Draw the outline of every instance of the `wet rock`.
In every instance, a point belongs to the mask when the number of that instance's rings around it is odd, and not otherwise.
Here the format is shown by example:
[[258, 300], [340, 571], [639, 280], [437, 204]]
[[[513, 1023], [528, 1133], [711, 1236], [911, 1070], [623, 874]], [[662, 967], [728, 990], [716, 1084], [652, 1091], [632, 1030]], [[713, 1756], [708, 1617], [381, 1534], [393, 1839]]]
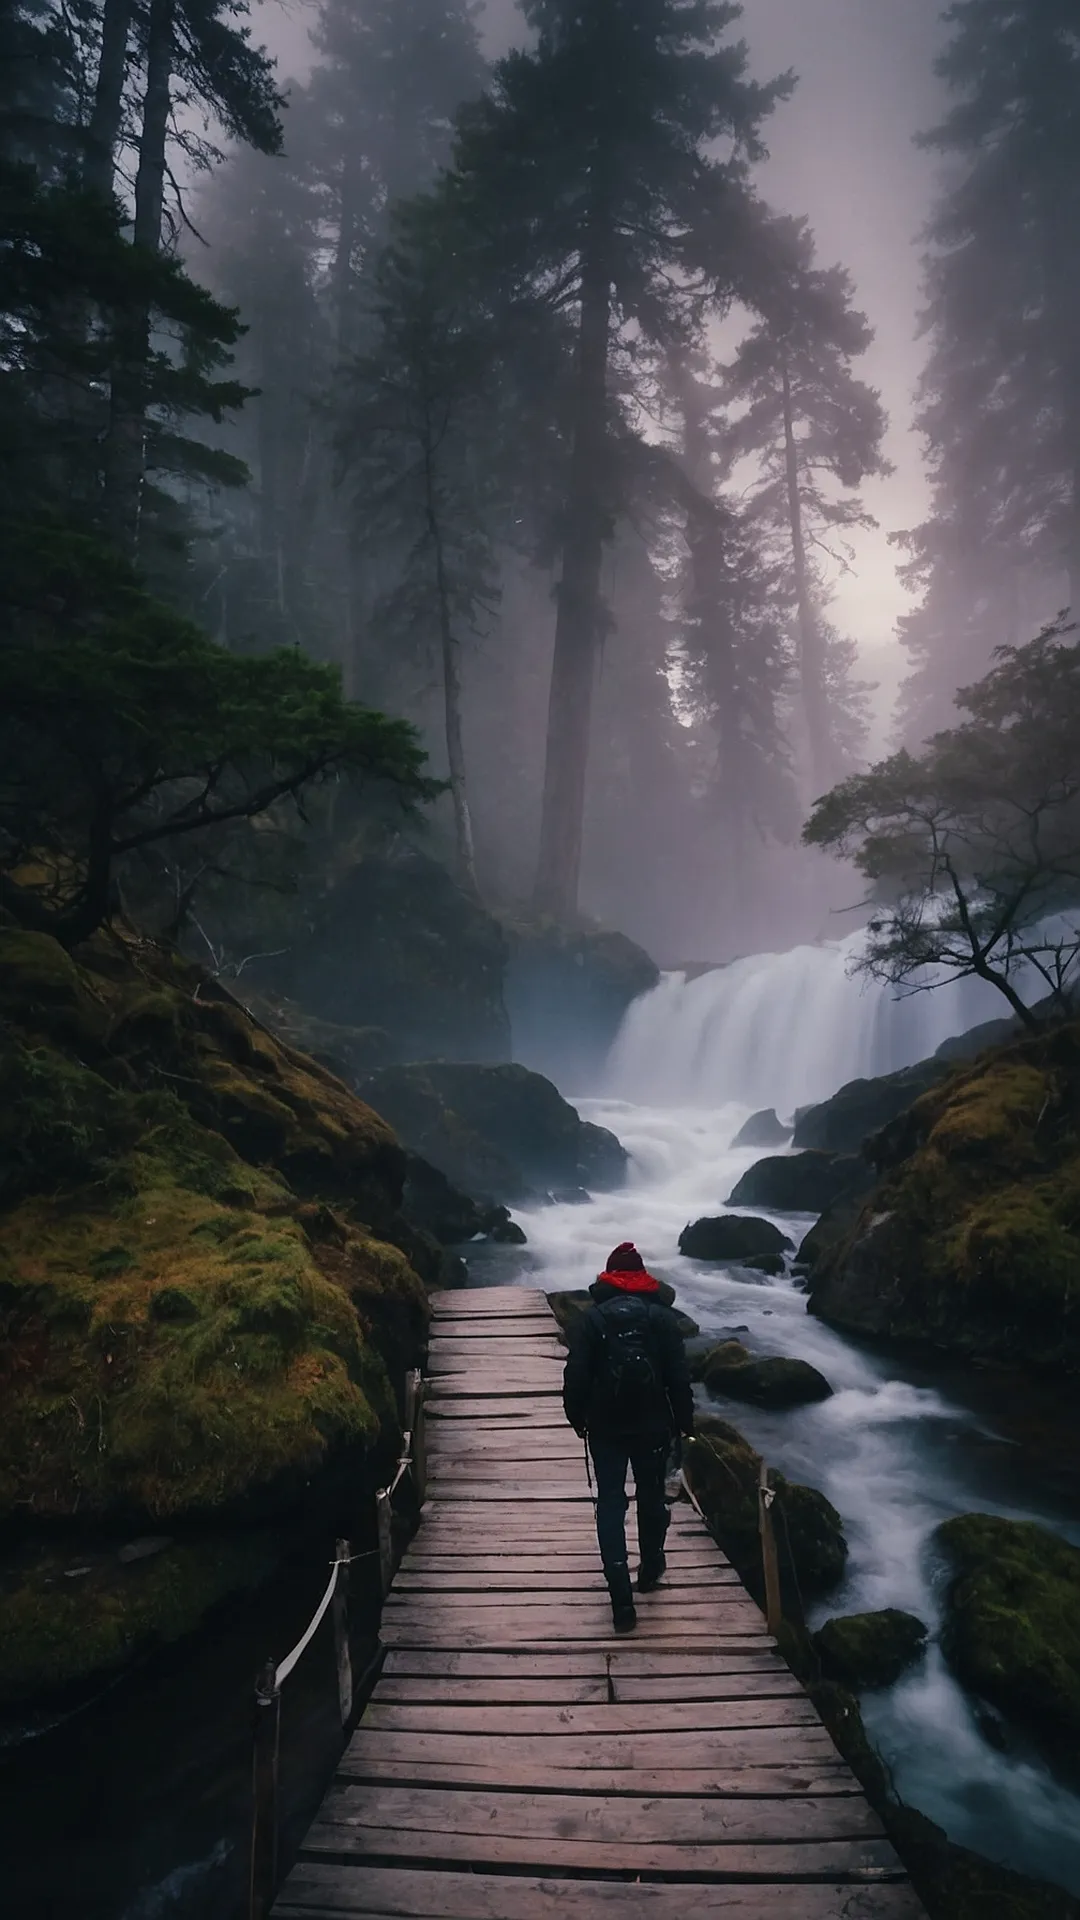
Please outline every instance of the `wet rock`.
[[795, 1261], [796, 1268], [812, 1272], [828, 1253], [852, 1232], [866, 1205], [866, 1195], [858, 1194], [840, 1199], [827, 1208], [799, 1245]]
[[831, 1397], [833, 1391], [827, 1379], [814, 1367], [801, 1359], [776, 1356], [754, 1358], [739, 1341], [729, 1341], [716, 1346], [695, 1362], [694, 1377], [701, 1380], [710, 1392], [768, 1410], [784, 1410], [821, 1401]]
[[680, 1254], [707, 1262], [725, 1262], [744, 1265], [766, 1261], [777, 1271], [783, 1272], [783, 1253], [793, 1247], [792, 1241], [770, 1221], [734, 1215], [701, 1218], [684, 1228], [678, 1242]]
[[[756, 1598], [762, 1599], [761, 1552], [758, 1525], [758, 1486], [760, 1458], [737, 1428], [712, 1413], [697, 1414], [694, 1436], [684, 1447], [684, 1471], [718, 1541]], [[769, 1480], [777, 1495], [781, 1574], [786, 1609], [796, 1619], [801, 1611], [799, 1596], [828, 1592], [844, 1573], [848, 1550], [841, 1518], [824, 1495], [771, 1470]]]
[[121, 1564], [129, 1564], [156, 1556], [170, 1547], [173, 1543], [171, 1536], [144, 1536], [127, 1543], [118, 1550], [117, 1558]]
[[732, 1149], [783, 1146], [792, 1138], [793, 1128], [781, 1122], [773, 1108], [754, 1114], [749, 1118], [731, 1143]]
[[839, 1200], [870, 1191], [875, 1176], [869, 1165], [859, 1157], [814, 1151], [808, 1152], [775, 1156], [760, 1160], [744, 1174], [728, 1198], [727, 1205], [745, 1207], [765, 1207], [778, 1212], [821, 1213]]
[[792, 1141], [796, 1151], [811, 1150], [843, 1155], [859, 1155], [865, 1141], [911, 1107], [919, 1097], [948, 1076], [951, 1063], [942, 1059], [930, 1059], [891, 1075], [849, 1082], [828, 1100], [799, 1112]]
[[951, 1577], [946, 1596], [942, 1646], [948, 1661], [962, 1682], [1009, 1718], [1074, 1754], [1080, 1733], [1080, 1550], [1042, 1526], [984, 1515], [956, 1517], [937, 1529], [934, 1540], [949, 1564]]
[[928, 1634], [925, 1624], [915, 1616], [897, 1609], [835, 1617], [827, 1621], [813, 1637], [824, 1670], [828, 1677], [857, 1689], [888, 1687], [925, 1652]]
[[364, 1098], [391, 1123], [408, 1148], [438, 1168], [449, 1181], [469, 1194], [505, 1203], [523, 1200], [553, 1186], [608, 1190], [623, 1184], [629, 1157], [613, 1134], [582, 1120], [551, 1082], [521, 1066], [434, 1062], [384, 1070], [363, 1081]]
[[573, 1187], [554, 1189], [547, 1197], [551, 1204], [565, 1206], [575, 1206], [592, 1204], [592, 1196], [585, 1188], [578, 1186]]
[[409, 1154], [402, 1208], [410, 1224], [432, 1235], [444, 1247], [460, 1245], [481, 1237], [508, 1244], [526, 1244], [525, 1233], [511, 1218], [506, 1207], [477, 1202], [452, 1185], [441, 1171], [418, 1155]]

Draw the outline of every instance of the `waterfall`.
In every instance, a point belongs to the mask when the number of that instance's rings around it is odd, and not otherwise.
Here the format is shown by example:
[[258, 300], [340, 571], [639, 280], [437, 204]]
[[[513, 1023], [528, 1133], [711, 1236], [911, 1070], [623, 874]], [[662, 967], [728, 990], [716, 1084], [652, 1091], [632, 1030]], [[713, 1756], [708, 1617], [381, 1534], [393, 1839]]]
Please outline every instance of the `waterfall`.
[[607, 1063], [607, 1090], [614, 1096], [656, 1105], [719, 1105], [733, 1101], [752, 1108], [773, 1107], [786, 1118], [798, 1107], [824, 1098], [852, 1079], [887, 1073], [930, 1056], [944, 1040], [979, 1022], [1008, 1012], [998, 994], [978, 981], [962, 981], [904, 998], [877, 982], [852, 977], [850, 970], [863, 936], [857, 934], [844, 941], [748, 957], [688, 980], [682, 973], [670, 974], [629, 1008]]

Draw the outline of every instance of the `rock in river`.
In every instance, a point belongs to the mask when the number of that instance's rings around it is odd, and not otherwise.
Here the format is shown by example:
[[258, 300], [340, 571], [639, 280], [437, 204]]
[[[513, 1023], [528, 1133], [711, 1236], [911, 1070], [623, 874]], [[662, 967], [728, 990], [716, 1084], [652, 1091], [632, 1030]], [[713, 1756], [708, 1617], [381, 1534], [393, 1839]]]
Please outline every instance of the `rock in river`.
[[685, 1227], [679, 1239], [679, 1252], [688, 1257], [704, 1261], [760, 1266], [765, 1272], [783, 1272], [783, 1253], [793, 1248], [793, 1242], [768, 1220], [734, 1215], [701, 1218]]
[[732, 1149], [751, 1147], [758, 1148], [783, 1146], [791, 1139], [793, 1128], [781, 1122], [774, 1109], [767, 1109], [752, 1115], [731, 1142]]
[[727, 1205], [743, 1207], [765, 1207], [779, 1212], [822, 1213], [839, 1199], [870, 1190], [874, 1179], [872, 1168], [858, 1156], [808, 1151], [803, 1153], [772, 1156], [759, 1161], [744, 1174], [728, 1198]]
[[826, 1676], [856, 1689], [887, 1687], [924, 1653], [927, 1641], [927, 1627], [917, 1617], [896, 1608], [831, 1618], [813, 1637]]
[[1080, 1550], [1042, 1526], [981, 1514], [958, 1517], [939, 1527], [933, 1539], [947, 1557], [952, 1575], [947, 1596], [942, 1648], [961, 1681], [1008, 1716], [1075, 1753], [1080, 1733]]
[[[761, 1556], [758, 1526], [758, 1486], [760, 1457], [736, 1428], [713, 1414], [697, 1415], [694, 1437], [684, 1448], [684, 1470], [717, 1540], [756, 1597], [761, 1594]], [[785, 1593], [785, 1604], [797, 1618], [799, 1595], [827, 1592], [843, 1575], [848, 1551], [840, 1515], [820, 1491], [788, 1481], [772, 1470], [768, 1479], [776, 1491], [781, 1514], [781, 1574], [785, 1585], [789, 1579], [788, 1542], [798, 1586]]]
[[783, 1410], [820, 1401], [831, 1397], [833, 1391], [828, 1381], [817, 1369], [801, 1359], [776, 1356], [756, 1358], [738, 1341], [726, 1341], [712, 1348], [694, 1361], [694, 1377], [701, 1380], [712, 1393], [770, 1410]]

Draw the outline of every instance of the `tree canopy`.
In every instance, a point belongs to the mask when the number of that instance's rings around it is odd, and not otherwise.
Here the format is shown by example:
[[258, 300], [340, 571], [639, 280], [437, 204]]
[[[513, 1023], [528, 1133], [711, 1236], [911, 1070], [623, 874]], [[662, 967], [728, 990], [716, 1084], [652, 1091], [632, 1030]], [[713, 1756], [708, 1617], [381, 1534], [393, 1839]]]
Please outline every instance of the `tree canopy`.
[[1000, 990], [1026, 1025], [1037, 1024], [1029, 1008], [1033, 992], [1065, 1010], [1071, 1005], [1080, 963], [1080, 768], [1075, 747], [1080, 734], [1080, 644], [1060, 622], [1023, 647], [1000, 649], [989, 675], [957, 696], [967, 721], [933, 737], [918, 757], [905, 750], [847, 781], [818, 802], [805, 832], [806, 841], [852, 859], [871, 884], [874, 904], [861, 968], [908, 991], [931, 988], [947, 978], [980, 977]]

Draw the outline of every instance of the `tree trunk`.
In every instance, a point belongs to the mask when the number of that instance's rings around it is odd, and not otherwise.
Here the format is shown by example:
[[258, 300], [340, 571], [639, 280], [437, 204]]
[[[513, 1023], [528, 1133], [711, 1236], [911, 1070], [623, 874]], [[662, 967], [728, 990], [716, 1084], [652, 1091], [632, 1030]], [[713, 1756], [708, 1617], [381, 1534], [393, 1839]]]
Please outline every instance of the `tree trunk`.
[[84, 176], [86, 186], [107, 200], [113, 190], [115, 156], [119, 141], [128, 41], [133, 11], [133, 0], [105, 0], [101, 24], [101, 42], [93, 105], [87, 136]]
[[611, 277], [607, 211], [593, 209], [583, 263], [577, 374], [577, 403], [551, 680], [539, 857], [533, 902], [538, 910], [566, 921], [576, 914], [580, 874], [591, 713], [600, 635], [602, 562], [609, 526], [605, 464]]
[[800, 675], [814, 797], [826, 792], [832, 784], [834, 769], [820, 631], [813, 606], [802, 519], [797, 440], [795, 436], [793, 402], [789, 370], [785, 364], [783, 375], [783, 405], [788, 503], [798, 615]]
[[718, 747], [716, 791], [725, 842], [726, 909], [736, 908], [745, 882], [748, 845], [744, 755], [734, 645], [725, 565], [724, 532], [719, 509], [714, 503], [709, 463], [709, 447], [702, 401], [697, 382], [687, 367], [673, 367], [683, 418], [683, 452], [688, 477], [703, 498], [700, 505], [688, 502], [686, 535], [691, 577], [691, 611], [697, 620], [706, 661], [708, 690], [716, 704], [715, 721]]
[[[138, 548], [145, 465], [145, 428], [147, 371], [151, 336], [151, 312], [148, 305], [133, 314], [120, 333], [112, 385], [106, 479], [107, 501], [111, 519], [122, 542], [134, 551]], [[147, 69], [135, 194], [134, 244], [156, 253], [161, 242], [167, 138], [174, 45], [174, 0], [151, 0], [147, 41]]]
[[425, 471], [425, 511], [434, 559], [443, 673], [445, 728], [451, 800], [454, 814], [458, 877], [467, 890], [475, 896], [477, 892], [473, 830], [467, 792], [462, 722], [462, 693], [458, 645], [454, 634], [441, 519], [434, 470], [434, 442], [429, 436], [424, 448]]

